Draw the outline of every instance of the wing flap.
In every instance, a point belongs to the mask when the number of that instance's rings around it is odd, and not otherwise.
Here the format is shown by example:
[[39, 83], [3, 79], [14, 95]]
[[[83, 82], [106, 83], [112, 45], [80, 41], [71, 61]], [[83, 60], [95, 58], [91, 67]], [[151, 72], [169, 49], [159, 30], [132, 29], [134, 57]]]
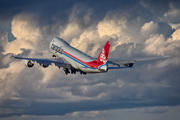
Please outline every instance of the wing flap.
[[70, 64], [60, 63], [55, 63], [54, 62], [55, 66], [66, 68], [70, 69], [71, 67], [71, 65]]
[[131, 68], [135, 68], [133, 67], [108, 67], [109, 71], [111, 69], [120, 69]]
[[71, 65], [70, 64], [62, 63], [60, 62], [63, 61], [61, 58], [28, 58], [24, 57], [12, 56], [13, 57], [17, 59], [22, 59], [35, 61], [40, 64], [47, 64], [51, 65], [52, 62], [53, 64], [54, 62], [55, 66], [66, 68], [71, 68]]

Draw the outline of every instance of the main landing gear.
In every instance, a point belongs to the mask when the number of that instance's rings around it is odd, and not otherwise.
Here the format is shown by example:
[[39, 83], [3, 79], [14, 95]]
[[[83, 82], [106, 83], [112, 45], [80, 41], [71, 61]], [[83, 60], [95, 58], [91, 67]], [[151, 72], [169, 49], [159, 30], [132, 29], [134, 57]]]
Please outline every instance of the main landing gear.
[[[73, 74], [77, 74], [75, 73], [79, 71], [75, 69], [71, 69], [65, 68], [63, 69], [66, 75], [71, 74], [69, 73]], [[83, 74], [85, 75], [88, 74], [82, 71], [80, 71], [79, 70], [80, 74]]]
[[70, 73], [69, 69], [65, 68], [64, 67], [64, 71], [66, 75], [69, 74], [70, 74]]
[[83, 74], [85, 75], [88, 74], [82, 71], [80, 71], [80, 74]]

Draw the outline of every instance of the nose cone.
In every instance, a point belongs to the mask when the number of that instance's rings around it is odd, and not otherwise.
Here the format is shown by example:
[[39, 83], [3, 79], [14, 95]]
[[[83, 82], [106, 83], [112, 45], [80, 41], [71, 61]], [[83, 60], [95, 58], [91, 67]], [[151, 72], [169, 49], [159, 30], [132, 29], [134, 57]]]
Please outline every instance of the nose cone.
[[98, 69], [104, 72], [107, 72], [108, 70], [107, 66], [105, 65], [103, 66], [102, 66]]
[[69, 45], [66, 41], [60, 38], [56, 37], [53, 39], [56, 44], [60, 46], [64, 46]]

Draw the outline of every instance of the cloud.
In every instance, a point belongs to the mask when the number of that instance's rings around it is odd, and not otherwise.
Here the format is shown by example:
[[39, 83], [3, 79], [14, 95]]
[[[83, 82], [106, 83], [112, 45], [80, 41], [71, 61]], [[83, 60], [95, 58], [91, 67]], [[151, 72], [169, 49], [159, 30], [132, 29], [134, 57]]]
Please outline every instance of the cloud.
[[153, 54], [163, 55], [163, 54], [166, 49], [167, 43], [166, 44], [165, 39], [163, 35], [161, 34], [162, 35], [155, 34], [157, 35], [152, 35], [151, 38], [146, 41], [147, 47], [145, 49], [146, 52], [149, 52]]
[[[170, 55], [174, 57], [179, 57], [180, 46], [179, 37], [180, 29], [177, 15], [179, 8], [165, 1], [165, 6], [170, 6], [162, 9], [162, 13], [157, 12], [160, 8], [156, 6], [151, 7], [154, 3], [149, 0], [149, 3], [142, 1], [140, 3], [136, 1], [127, 5], [123, 4], [119, 5], [111, 2], [96, 3], [92, 2], [80, 2], [74, 4], [74, 2], [67, 6], [55, 8], [49, 11], [45, 10], [46, 16], [37, 8], [31, 11], [31, 7], [19, 13], [12, 16], [12, 34], [17, 38], [13, 41], [8, 43], [7, 32], [4, 31], [0, 32], [0, 111], [4, 111], [0, 117], [14, 118], [9, 116], [20, 116], [19, 119], [36, 118], [37, 120], [41, 116], [48, 115], [54, 118], [74, 117], [79, 118], [94, 117], [105, 114], [104, 110], [119, 109], [133, 109], [144, 108], [145, 113], [164, 113], [171, 109], [171, 106], [175, 106], [179, 105], [179, 68], [180, 62], [179, 58], [171, 58], [139, 63], [135, 63], [135, 68], [131, 68], [122, 70], [112, 70], [105, 74], [89, 74], [85, 76], [78, 75], [70, 75], [66, 76], [62, 70], [53, 65], [47, 68], [43, 68], [37, 64], [32, 68], [26, 68], [21, 60], [16, 60], [10, 57], [12, 53], [22, 56], [31, 57], [52, 57], [48, 49], [48, 45], [51, 39], [56, 36], [60, 36], [76, 48], [94, 57], [98, 55], [108, 39], [111, 43], [110, 57], [119, 58], [139, 57], [148, 56]], [[117, 7], [102, 7], [108, 4], [112, 4]], [[44, 2], [42, 7], [50, 5]], [[63, 116], [53, 116], [51, 115], [65, 115]], [[145, 108], [150, 105], [152, 108]]]
[[171, 9], [166, 13], [164, 14], [164, 18], [171, 22], [172, 23], [179, 23], [180, 19], [178, 16], [180, 14], [180, 10], [176, 8], [175, 9], [173, 3], [171, 3], [170, 6]]
[[[4, 45], [6, 45], [8, 41], [7, 34], [7, 32], [3, 31], [0, 32], [0, 35], [1, 39], [0, 37], [1, 43], [0, 44], [1, 46], [0, 45], [1, 49], [5, 49], [1, 47], [4, 47]], [[1, 51], [2, 53], [2, 50]]]
[[102, 115], [106, 112], [104, 111], [85, 111], [83, 112], [75, 112], [71, 113], [71, 115], [73, 118], [82, 117], [95, 117], [99, 115]]
[[146, 108], [145, 112], [146, 110], [146, 113], [151, 113], [151, 114], [155, 113], [155, 114], [167, 112], [171, 107], [167, 106], [158, 107], [160, 106], [156, 107]]
[[153, 22], [154, 21], [150, 21], [152, 22], [146, 23], [142, 26], [141, 33], [145, 35], [147, 34], [152, 35], [150, 34], [156, 33], [156, 32], [158, 28], [158, 24]]
[[172, 39], [175, 40], [179, 41], [180, 39], [180, 29], [177, 29], [172, 35]]
[[41, 34], [39, 28], [36, 27], [36, 23], [34, 19], [33, 20], [33, 15], [29, 14], [22, 13], [14, 17], [12, 23], [12, 33], [16, 38], [17, 39], [11, 42], [6, 44], [5, 47], [5, 53], [3, 54], [12, 53], [17, 54], [21, 53], [20, 49], [25, 47], [27, 49], [32, 49], [39, 48], [34, 46], [38, 43], [35, 42], [39, 39], [42, 39]]
[[1, 67], [0, 68], [6, 67], [10, 61], [9, 57], [10, 59], [10, 55], [9, 54], [5, 55], [2, 54], [2, 52], [4, 52], [5, 47], [4, 46], [8, 43], [7, 32], [3, 31], [1, 31], [0, 34], [0, 61]]

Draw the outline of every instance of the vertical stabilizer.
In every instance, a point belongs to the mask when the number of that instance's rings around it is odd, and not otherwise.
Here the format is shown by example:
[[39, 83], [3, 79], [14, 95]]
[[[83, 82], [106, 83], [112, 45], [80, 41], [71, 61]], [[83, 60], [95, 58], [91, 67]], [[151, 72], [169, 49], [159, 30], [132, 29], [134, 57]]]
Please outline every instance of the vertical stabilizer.
[[106, 63], [108, 59], [108, 56], [110, 47], [110, 43], [111, 42], [107, 41], [104, 47], [101, 52], [96, 61], [102, 65]]

